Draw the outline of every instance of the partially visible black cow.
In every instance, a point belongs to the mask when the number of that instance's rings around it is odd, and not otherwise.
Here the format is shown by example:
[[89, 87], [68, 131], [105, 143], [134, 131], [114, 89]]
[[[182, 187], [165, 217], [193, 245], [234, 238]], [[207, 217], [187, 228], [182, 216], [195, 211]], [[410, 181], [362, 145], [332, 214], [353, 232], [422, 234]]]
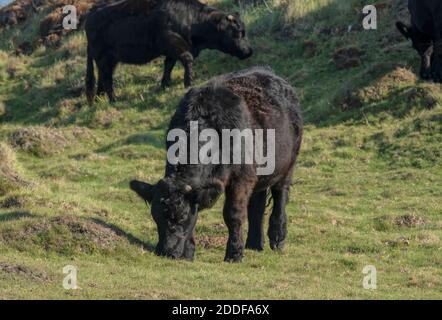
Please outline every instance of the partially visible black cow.
[[[264, 241], [263, 228], [267, 192], [271, 192], [273, 199], [273, 207], [269, 224], [268, 233], [271, 248], [275, 250], [283, 248], [287, 232], [287, 220], [285, 208], [288, 201], [294, 166], [299, 152], [302, 138], [303, 126], [298, 100], [292, 87], [284, 80], [274, 75], [273, 71], [267, 68], [257, 67], [222, 76], [211, 81], [204, 87], [190, 90], [180, 103], [170, 123], [169, 130], [180, 129], [185, 132], [190, 145], [191, 122], [198, 121], [200, 134], [205, 129], [213, 129], [221, 135], [222, 129], [237, 129], [241, 131], [248, 129], [275, 130], [275, 141], [264, 141], [264, 154], [274, 158], [274, 170], [266, 175], [259, 175], [257, 160], [252, 163], [243, 161], [238, 164], [225, 164], [221, 161], [208, 164], [176, 164], [166, 163], [165, 177], [154, 185], [135, 180], [130, 183], [131, 188], [143, 199], [151, 204], [151, 212], [158, 228], [159, 240], [156, 250], [156, 254], [176, 258], [194, 259], [195, 243], [193, 235], [198, 211], [212, 207], [223, 192], [225, 194], [224, 217], [229, 233], [225, 261], [236, 262], [241, 260], [244, 248], [243, 235], [243, 223], [248, 214], [249, 230], [245, 248], [263, 250]], [[234, 155], [233, 148], [226, 150], [223, 140], [219, 154], [226, 152], [231, 159]], [[198, 149], [194, 154], [202, 153], [202, 146], [200, 142]], [[169, 150], [175, 144], [169, 141], [166, 146]], [[274, 154], [270, 154], [271, 144], [275, 147]], [[189, 162], [190, 152], [184, 157]]]
[[408, 26], [402, 22], [397, 22], [396, 25], [399, 30], [407, 39], [411, 39], [413, 46], [418, 52], [422, 59], [420, 74], [423, 79], [428, 79], [432, 78], [434, 82], [442, 82], [442, 1], [434, 0], [409, 0], [408, 4], [411, 17], [411, 26]]
[[161, 56], [165, 56], [164, 74], [161, 83], [162, 87], [170, 86], [171, 80], [171, 73], [177, 61], [181, 62], [185, 69], [184, 83], [187, 88], [191, 85], [193, 61], [203, 49], [216, 49], [244, 60], [253, 54], [246, 34], [244, 25], [237, 13], [226, 13], [203, 4], [195, 0], [124, 0], [114, 4], [99, 6], [91, 10], [86, 19], [85, 28], [88, 41], [88, 57], [86, 83], [87, 95], [89, 103], [93, 103], [95, 81], [93, 69], [94, 59], [99, 69], [98, 94], [106, 92], [110, 100], [114, 102], [113, 81], [114, 70], [118, 62], [133, 64], [143, 64]]

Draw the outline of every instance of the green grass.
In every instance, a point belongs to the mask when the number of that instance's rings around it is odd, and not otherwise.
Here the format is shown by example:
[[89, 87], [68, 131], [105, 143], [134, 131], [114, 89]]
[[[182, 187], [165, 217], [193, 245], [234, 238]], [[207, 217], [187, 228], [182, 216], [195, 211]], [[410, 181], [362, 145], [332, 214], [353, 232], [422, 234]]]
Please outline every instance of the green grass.
[[[199, 241], [195, 262], [173, 261], [157, 257], [151, 251], [156, 242], [156, 229], [145, 205], [128, 188], [128, 181], [134, 177], [153, 182], [162, 177], [165, 162], [164, 137], [168, 122], [185, 90], [182, 84], [183, 70], [179, 67], [173, 72], [174, 86], [164, 92], [156, 92], [162, 69], [161, 60], [139, 67], [119, 66], [116, 76], [118, 102], [112, 106], [104, 100], [89, 108], [83, 94], [78, 94], [85, 71], [85, 38], [81, 32], [64, 39], [63, 47], [56, 50], [40, 48], [30, 56], [15, 57], [12, 52], [15, 45], [32, 37], [38, 19], [21, 28], [28, 33], [20, 33], [13, 29], [0, 31], [0, 107], [0, 139], [9, 161], [0, 170], [10, 185], [0, 196], [0, 298], [48, 298], [233, 299], [417, 299], [442, 297], [442, 166], [440, 146], [442, 127], [441, 86], [417, 80], [419, 58], [395, 30], [392, 23], [393, 9], [380, 10], [379, 29], [375, 31], [358, 30], [361, 7], [369, 1], [293, 1], [290, 10], [270, 1], [273, 14], [265, 6], [247, 7], [244, 15], [256, 54], [252, 59], [241, 62], [217, 52], [205, 52], [196, 62], [197, 85], [219, 74], [258, 64], [268, 64], [295, 86], [300, 97], [306, 124], [304, 144], [295, 173], [288, 211], [289, 221], [287, 246], [283, 253], [276, 253], [267, 248], [261, 253], [247, 251], [242, 265], [222, 263], [227, 232], [222, 219], [222, 199], [213, 209], [201, 212], [196, 231]], [[333, 60], [334, 53], [340, 48], [355, 48], [364, 52], [359, 67], [338, 71]], [[63, 290], [63, 268], [66, 264], [78, 267], [78, 290]], [[378, 290], [362, 289], [363, 267], [374, 264], [378, 272]], [[305, 43], [315, 43], [314, 55], [306, 54]], [[225, 8], [233, 8], [231, 1], [211, 1]], [[20, 178], [11, 182], [11, 172]], [[351, 23], [354, 31], [346, 32]]]

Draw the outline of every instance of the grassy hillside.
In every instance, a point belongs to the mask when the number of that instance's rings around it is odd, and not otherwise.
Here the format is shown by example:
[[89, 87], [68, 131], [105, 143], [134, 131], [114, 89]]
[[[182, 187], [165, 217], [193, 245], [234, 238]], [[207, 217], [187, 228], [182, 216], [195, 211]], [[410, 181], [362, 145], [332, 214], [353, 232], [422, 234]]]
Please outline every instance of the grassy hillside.
[[[221, 214], [222, 200], [212, 209], [201, 213], [196, 229], [198, 244], [195, 262], [173, 261], [154, 256], [152, 249], [156, 243], [156, 228], [145, 205], [128, 188], [128, 180], [135, 178], [153, 182], [162, 177], [165, 160], [164, 137], [168, 122], [185, 90], [182, 84], [183, 68], [177, 68], [173, 74], [173, 87], [163, 92], [156, 91], [162, 72], [162, 60], [143, 66], [118, 66], [116, 77], [117, 104], [111, 105], [104, 99], [89, 108], [82, 89], [85, 70], [85, 37], [81, 31], [64, 38], [60, 49], [50, 49], [40, 46], [31, 55], [14, 56], [14, 49], [19, 43], [36, 39], [41, 12], [23, 24], [0, 31], [0, 298], [172, 298], [193, 299], [216, 298], [267, 298], [271, 299], [332, 298], [440, 298], [442, 294], [442, 169], [441, 151], [442, 131], [442, 87], [416, 78], [420, 59], [394, 29], [395, 16], [406, 17], [403, 1], [389, 0], [376, 1], [350, 0], [266, 1], [268, 6], [246, 7], [243, 13], [256, 54], [249, 60], [239, 61], [217, 52], [205, 52], [196, 62], [197, 85], [219, 74], [259, 64], [268, 64], [295, 86], [300, 97], [306, 124], [304, 144], [294, 176], [294, 184], [288, 209], [289, 231], [287, 246], [283, 253], [275, 253], [268, 248], [262, 253], [247, 251], [243, 264], [222, 263], [227, 233]], [[378, 30], [366, 31], [361, 28], [362, 5], [380, 2]], [[77, 266], [80, 290], [63, 290], [63, 269], [67, 265]], [[363, 267], [374, 264], [378, 272], [378, 290], [366, 290], [362, 288]], [[219, 7], [238, 10], [230, 0], [211, 0]]]

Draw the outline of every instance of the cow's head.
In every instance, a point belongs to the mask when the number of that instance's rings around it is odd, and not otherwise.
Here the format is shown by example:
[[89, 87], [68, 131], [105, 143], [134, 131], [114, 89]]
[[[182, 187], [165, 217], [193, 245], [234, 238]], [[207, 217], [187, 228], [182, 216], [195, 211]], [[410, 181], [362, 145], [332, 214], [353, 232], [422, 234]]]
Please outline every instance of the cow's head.
[[224, 190], [222, 183], [218, 180], [211, 181], [203, 186], [192, 186], [179, 180], [170, 177], [166, 177], [154, 185], [135, 180], [130, 182], [130, 188], [151, 205], [151, 213], [158, 229], [159, 241], [155, 251], [157, 255], [178, 259], [185, 259], [192, 260], [194, 256], [195, 246], [193, 234], [197, 219], [198, 208], [207, 208], [213, 205]]
[[421, 55], [425, 53], [425, 52], [431, 44], [431, 39], [429, 39], [423, 38], [421, 33], [420, 33], [411, 26], [407, 26], [407, 25], [399, 21], [397, 22], [396, 23], [396, 27], [405, 38], [411, 40], [412, 42], [413, 48], [417, 50]]
[[238, 13], [231, 14], [219, 12], [213, 12], [210, 16], [210, 22], [216, 29], [216, 49], [241, 59], [246, 59], [252, 56], [253, 52], [245, 30], [245, 24], [242, 22]]

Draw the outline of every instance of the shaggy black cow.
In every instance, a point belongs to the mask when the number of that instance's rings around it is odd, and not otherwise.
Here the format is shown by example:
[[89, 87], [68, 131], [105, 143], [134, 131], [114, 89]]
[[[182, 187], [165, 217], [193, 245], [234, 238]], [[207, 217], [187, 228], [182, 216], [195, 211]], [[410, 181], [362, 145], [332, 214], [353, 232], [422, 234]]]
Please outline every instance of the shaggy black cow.
[[428, 79], [432, 78], [434, 82], [442, 82], [442, 2], [431, 0], [409, 0], [408, 4], [411, 17], [411, 26], [408, 26], [401, 22], [397, 22], [396, 25], [399, 30], [407, 39], [411, 39], [413, 46], [418, 52], [422, 59], [420, 74], [423, 79]]
[[[185, 141], [190, 143], [192, 123], [198, 122], [198, 131], [201, 135], [206, 129], [212, 129], [220, 135], [225, 129], [251, 130], [256, 139], [258, 130], [269, 132], [275, 129], [274, 142], [267, 137], [262, 153], [274, 158], [274, 170], [264, 175], [257, 174], [263, 162], [245, 162], [245, 153], [241, 152], [241, 162], [215, 161], [208, 164], [197, 163], [185, 164], [193, 152], [188, 152], [183, 161], [176, 164], [167, 163], [164, 178], [154, 185], [139, 181], [131, 181], [130, 188], [151, 205], [151, 212], [158, 228], [159, 240], [156, 250], [156, 254], [176, 258], [193, 259], [195, 246], [193, 234], [198, 211], [212, 207], [221, 194], [225, 192], [224, 217], [229, 233], [225, 261], [234, 262], [240, 261], [243, 255], [243, 223], [247, 213], [249, 225], [246, 249], [263, 250], [264, 241], [263, 224], [267, 195], [270, 190], [273, 200], [273, 207], [267, 232], [272, 250], [283, 249], [287, 231], [286, 225], [287, 221], [285, 208], [288, 201], [293, 169], [299, 152], [302, 138], [303, 126], [298, 100], [292, 87], [284, 80], [274, 75], [271, 69], [260, 67], [250, 69], [222, 76], [211, 81], [204, 87], [190, 90], [180, 103], [170, 123], [169, 130], [181, 129], [185, 134]], [[235, 157], [234, 149], [225, 147], [224, 142], [231, 142], [229, 138], [223, 141], [220, 154], [229, 153], [226, 159]], [[203, 146], [201, 139], [196, 150], [193, 154], [201, 154]], [[167, 141], [168, 154], [175, 143]], [[255, 140], [254, 148], [258, 148]]]
[[85, 28], [88, 41], [88, 57], [86, 83], [88, 102], [92, 103], [94, 96], [94, 90], [95, 82], [93, 70], [93, 59], [99, 68], [98, 94], [106, 92], [110, 100], [114, 102], [113, 81], [113, 72], [118, 62], [133, 64], [143, 64], [161, 56], [166, 56], [161, 86], [166, 87], [171, 85], [171, 73], [177, 61], [181, 62], [185, 69], [184, 83], [186, 87], [191, 86], [193, 61], [203, 49], [216, 49], [244, 60], [253, 54], [246, 34], [244, 25], [237, 13], [229, 14], [203, 4], [195, 0], [125, 0], [114, 4], [99, 6], [90, 11], [86, 19]]

